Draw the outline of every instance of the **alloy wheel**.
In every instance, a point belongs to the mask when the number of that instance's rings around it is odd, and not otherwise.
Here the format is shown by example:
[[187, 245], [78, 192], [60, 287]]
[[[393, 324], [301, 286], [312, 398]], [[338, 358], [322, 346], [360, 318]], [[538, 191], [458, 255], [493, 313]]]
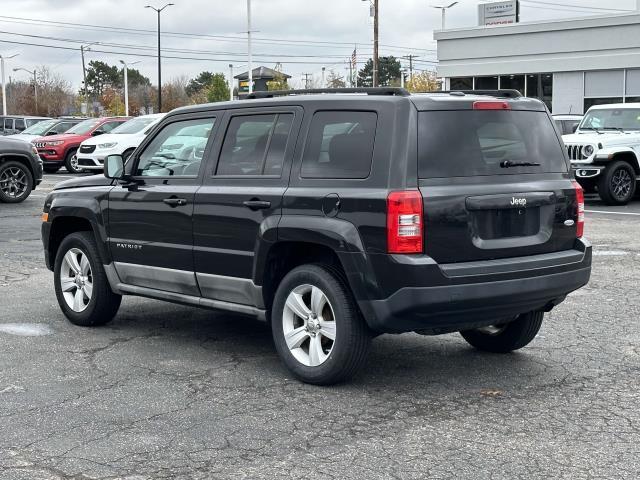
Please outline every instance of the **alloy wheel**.
[[292, 355], [301, 363], [306, 366], [315, 367], [322, 365], [330, 355], [336, 340], [336, 325], [334, 311], [329, 300], [324, 292], [316, 286], [305, 284], [297, 287], [290, 292], [286, 301], [282, 318], [285, 341]]
[[64, 255], [59, 275], [59, 280], [62, 293], [66, 303], [73, 311], [79, 313], [85, 310], [91, 301], [93, 290], [93, 277], [91, 267], [87, 255], [78, 248], [72, 248]]
[[69, 162], [70, 168], [71, 166], [72, 173], [79, 173], [83, 172], [79, 165], [77, 155], [73, 155], [70, 160]]
[[611, 182], [612, 192], [617, 200], [625, 200], [630, 193], [633, 186], [633, 179], [628, 170], [623, 168], [619, 168], [611, 177]]
[[3, 170], [0, 176], [0, 189], [8, 197], [17, 199], [24, 195], [28, 188], [28, 180], [26, 172], [22, 168], [12, 166]]

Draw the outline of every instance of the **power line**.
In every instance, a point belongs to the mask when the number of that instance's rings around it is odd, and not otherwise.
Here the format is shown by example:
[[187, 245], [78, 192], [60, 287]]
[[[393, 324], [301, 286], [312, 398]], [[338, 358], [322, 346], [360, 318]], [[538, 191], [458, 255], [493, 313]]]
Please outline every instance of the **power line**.
[[[15, 23], [42, 24], [56, 27], [104, 31], [134, 34], [141, 35], [151, 35], [155, 36], [157, 32], [153, 30], [134, 28], [122, 27], [66, 22], [0, 15], [0, 19], [5, 19]], [[370, 42], [349, 42], [327, 41], [292, 39], [284, 39], [261, 37], [256, 37], [254, 40], [259, 43], [290, 46], [296, 44], [307, 46], [323, 46], [332, 45], [338, 48], [353, 48], [354, 44], [365, 45]], [[245, 43], [246, 39], [244, 37], [231, 35], [215, 35], [184, 32], [175, 32], [167, 31], [162, 33], [162, 36], [171, 36], [208, 39], [220, 41], [239, 42]], [[436, 50], [423, 49], [406, 46], [386, 45], [381, 45], [390, 48], [420, 51], [434, 51]]]
[[[245, 61], [244, 59], [225, 57], [226, 58], [177, 56], [168, 55], [164, 55], [163, 58], [168, 59], [204, 61], [219, 62], [234, 62], [241, 63]], [[15, 41], [0, 39], [0, 43], [49, 48], [63, 50], [72, 50], [77, 51], [77, 47], [73, 47], [56, 45], [52, 45]], [[127, 52], [98, 49], [92, 47], [91, 52], [97, 53], [110, 54], [124, 56], [141, 57], [156, 58], [157, 55], [134, 52]], [[325, 65], [327, 62], [313, 61], [288, 60], [280, 63], [287, 64], [297, 64], [320, 65]]]

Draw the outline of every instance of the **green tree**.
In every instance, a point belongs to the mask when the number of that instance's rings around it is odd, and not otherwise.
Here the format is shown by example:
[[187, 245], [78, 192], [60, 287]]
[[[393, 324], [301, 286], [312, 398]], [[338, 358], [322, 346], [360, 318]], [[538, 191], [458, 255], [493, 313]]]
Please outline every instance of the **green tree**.
[[210, 102], [217, 102], [229, 100], [230, 96], [230, 93], [225, 76], [221, 73], [217, 73], [212, 75], [210, 82], [206, 88], [207, 100]]
[[[389, 86], [398, 83], [401, 76], [401, 65], [399, 60], [393, 56], [389, 56], [385, 57], [379, 57], [378, 86]], [[358, 86], [369, 87], [373, 86], [373, 60], [369, 59], [363, 68], [358, 72]]]
[[104, 62], [100, 61], [90, 61], [86, 73], [86, 80], [87, 84], [84, 89], [81, 89], [80, 93], [84, 95], [85, 91], [88, 95], [97, 98], [102, 97], [103, 94], [106, 88], [120, 88], [122, 85], [122, 80], [117, 66], [111, 66]]
[[203, 91], [212, 84], [214, 74], [208, 71], [203, 71], [195, 78], [190, 80], [187, 85], [185, 90], [188, 96], [192, 97], [192, 96]]

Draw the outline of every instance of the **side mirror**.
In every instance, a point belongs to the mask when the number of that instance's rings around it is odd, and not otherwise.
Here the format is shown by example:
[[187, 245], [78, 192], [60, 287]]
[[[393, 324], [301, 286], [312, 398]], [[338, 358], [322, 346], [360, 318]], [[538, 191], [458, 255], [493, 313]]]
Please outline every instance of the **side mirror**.
[[104, 168], [104, 176], [111, 179], [115, 179], [120, 180], [124, 178], [124, 161], [122, 155], [110, 155], [105, 159]]
[[95, 130], [97, 131], [92, 132], [91, 136], [99, 136], [106, 132], [104, 132], [100, 130]]

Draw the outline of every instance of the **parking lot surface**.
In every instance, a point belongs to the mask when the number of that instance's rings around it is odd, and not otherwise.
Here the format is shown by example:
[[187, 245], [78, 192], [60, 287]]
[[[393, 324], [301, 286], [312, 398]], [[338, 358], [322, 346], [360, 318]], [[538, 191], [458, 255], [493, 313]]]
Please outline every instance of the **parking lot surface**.
[[57, 306], [50, 272], [44, 266], [40, 240], [40, 212], [46, 192], [67, 174], [47, 175], [42, 186], [23, 205], [0, 205], [0, 479], [165, 479], [292, 478], [334, 479], [517, 478], [638, 478], [640, 462], [640, 199], [627, 207], [607, 208], [594, 197], [587, 197], [587, 235], [596, 247], [591, 285], [575, 293], [549, 315], [537, 340], [520, 352], [503, 356], [476, 352], [456, 334], [430, 338], [413, 334], [377, 337], [364, 373], [349, 384], [328, 388], [303, 385], [291, 378], [279, 363], [267, 326], [252, 320], [137, 298], [125, 298], [117, 318], [105, 328], [85, 329], [68, 324]]

